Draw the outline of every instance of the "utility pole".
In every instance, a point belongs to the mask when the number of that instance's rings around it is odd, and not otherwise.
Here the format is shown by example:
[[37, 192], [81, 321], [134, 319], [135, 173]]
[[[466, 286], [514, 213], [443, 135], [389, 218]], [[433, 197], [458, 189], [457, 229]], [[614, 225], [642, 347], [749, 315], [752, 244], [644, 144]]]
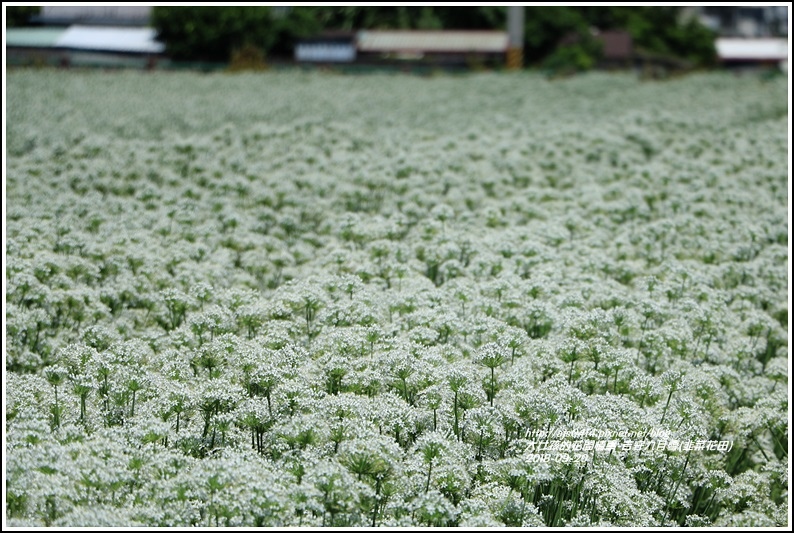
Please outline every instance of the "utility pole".
[[513, 70], [523, 68], [524, 22], [524, 6], [508, 6], [507, 18], [508, 44], [506, 63], [507, 68]]

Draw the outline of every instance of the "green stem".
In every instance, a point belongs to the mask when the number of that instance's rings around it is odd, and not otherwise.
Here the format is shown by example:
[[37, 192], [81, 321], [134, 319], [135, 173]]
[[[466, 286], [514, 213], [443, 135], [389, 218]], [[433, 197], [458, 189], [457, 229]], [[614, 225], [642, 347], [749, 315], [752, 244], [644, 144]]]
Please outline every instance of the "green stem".
[[665, 418], [667, 410], [668, 409], [671, 398], [672, 395], [675, 390], [674, 388], [671, 388], [670, 392], [669, 392], [665, 407], [664, 408], [662, 416], [660, 422], [660, 424], [662, 424]]
[[459, 439], [459, 419], [457, 403], [458, 395], [457, 390], [454, 393], [453, 405], [454, 417], [454, 431], [457, 438]]
[[665, 508], [665, 519], [669, 518], [668, 510], [673, 499], [674, 499], [685, 473], [691, 453], [689, 450], [686, 457], [685, 462], [678, 480], [671, 496], [667, 500]]

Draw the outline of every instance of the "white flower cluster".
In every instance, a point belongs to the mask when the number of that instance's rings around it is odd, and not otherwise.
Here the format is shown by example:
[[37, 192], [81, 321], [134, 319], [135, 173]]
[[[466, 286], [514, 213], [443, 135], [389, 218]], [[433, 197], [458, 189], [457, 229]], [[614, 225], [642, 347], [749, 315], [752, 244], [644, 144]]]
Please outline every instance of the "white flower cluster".
[[[291, 72], [226, 75], [19, 71], [7, 75], [6, 463], [7, 522], [19, 526], [738, 526], [784, 526], [788, 509], [788, 229], [787, 84], [783, 81], [705, 73], [659, 84], [602, 72], [555, 82], [527, 73], [420, 78], [379, 75], [356, 77]], [[537, 461], [530, 456], [538, 435], [553, 435], [563, 450], [582, 435], [629, 435], [636, 441], [731, 442], [728, 452], [620, 446], [573, 461]]]

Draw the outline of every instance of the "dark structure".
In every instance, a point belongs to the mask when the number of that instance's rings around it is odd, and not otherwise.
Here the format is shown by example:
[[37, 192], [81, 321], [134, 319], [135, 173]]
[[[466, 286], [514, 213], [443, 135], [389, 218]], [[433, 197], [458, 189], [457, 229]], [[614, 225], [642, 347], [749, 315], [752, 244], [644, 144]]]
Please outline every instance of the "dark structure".
[[633, 65], [635, 58], [635, 54], [632, 37], [627, 31], [617, 30], [599, 32], [595, 37], [597, 41], [601, 43], [602, 47], [602, 55], [599, 66], [606, 68], [629, 68]]
[[356, 41], [355, 34], [351, 32], [327, 32], [315, 37], [302, 39], [296, 43], [294, 51], [294, 58], [296, 62], [303, 62], [324, 64], [329, 63], [350, 63], [355, 62], [357, 55]]

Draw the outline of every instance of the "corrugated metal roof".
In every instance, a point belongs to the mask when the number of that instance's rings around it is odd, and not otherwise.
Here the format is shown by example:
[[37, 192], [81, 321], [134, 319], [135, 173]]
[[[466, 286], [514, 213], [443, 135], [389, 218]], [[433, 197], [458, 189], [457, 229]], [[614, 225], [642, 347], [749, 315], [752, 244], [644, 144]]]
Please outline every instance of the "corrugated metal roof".
[[5, 31], [6, 46], [17, 47], [51, 47], [55, 46], [58, 39], [65, 32], [65, 28], [37, 28], [10, 28]]
[[114, 52], [145, 53], [160, 53], [164, 51], [165, 45], [155, 40], [156, 30], [152, 28], [102, 27], [82, 26], [71, 26], [57, 39], [55, 46], [81, 50], [88, 50]]
[[508, 45], [508, 36], [507, 32], [491, 31], [400, 31], [375, 30], [358, 32], [358, 49], [363, 52], [491, 52], [495, 53], [506, 52]]
[[721, 60], [748, 61], [780, 61], [787, 60], [788, 56], [788, 43], [787, 39], [775, 38], [759, 38], [755, 39], [731, 38], [717, 38], [715, 45], [718, 56]]

